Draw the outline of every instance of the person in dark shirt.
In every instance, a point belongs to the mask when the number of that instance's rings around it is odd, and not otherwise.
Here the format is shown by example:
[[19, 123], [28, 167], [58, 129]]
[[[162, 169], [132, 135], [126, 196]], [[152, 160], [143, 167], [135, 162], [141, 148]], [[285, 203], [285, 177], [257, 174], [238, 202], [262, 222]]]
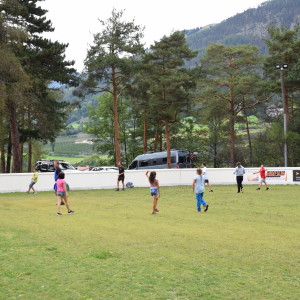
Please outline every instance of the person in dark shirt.
[[121, 190], [125, 191], [124, 178], [125, 180], [125, 169], [123, 167], [121, 162], [118, 163], [119, 175], [118, 173], [117, 187], [116, 191], [119, 191], [119, 185], [120, 181], [122, 181], [123, 187], [123, 189]]

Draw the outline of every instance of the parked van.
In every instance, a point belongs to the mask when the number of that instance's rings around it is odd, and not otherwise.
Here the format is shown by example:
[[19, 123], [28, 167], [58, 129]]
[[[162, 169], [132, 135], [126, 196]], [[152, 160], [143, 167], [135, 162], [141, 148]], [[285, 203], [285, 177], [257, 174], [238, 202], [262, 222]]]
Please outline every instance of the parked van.
[[[167, 151], [163, 152], [156, 152], [143, 154], [136, 157], [128, 167], [129, 170], [138, 169], [162, 169], [167, 168]], [[193, 164], [190, 158], [190, 152], [188, 151], [175, 150], [171, 150], [171, 168], [193, 168]]]

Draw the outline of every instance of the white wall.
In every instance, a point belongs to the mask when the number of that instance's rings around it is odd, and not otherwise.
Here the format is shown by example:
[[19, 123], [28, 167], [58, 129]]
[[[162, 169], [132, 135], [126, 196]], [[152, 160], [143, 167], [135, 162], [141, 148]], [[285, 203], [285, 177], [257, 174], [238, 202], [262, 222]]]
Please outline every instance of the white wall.
[[[71, 189], [75, 190], [102, 189], [111, 189], [116, 187], [118, 172], [92, 172], [82, 171], [84, 172], [66, 173], [66, 180], [69, 184]], [[196, 169], [161, 169], [156, 171], [161, 186], [191, 185]], [[13, 192], [26, 192], [33, 173], [19, 173], [17, 174], [0, 174], [0, 193]], [[300, 184], [300, 181], [293, 183], [293, 170], [299, 170], [300, 168], [267, 168], [270, 176], [266, 177], [269, 184]], [[214, 185], [219, 184], [236, 184], [235, 177], [233, 173], [234, 169], [228, 168], [222, 168], [218, 169], [208, 168], [207, 170], [210, 182]], [[145, 170], [125, 171], [125, 183], [132, 181], [135, 187], [148, 187], [149, 183], [145, 175]], [[54, 177], [53, 173], [39, 173], [39, 179], [35, 186], [37, 191], [52, 191], [54, 183]], [[252, 173], [258, 171], [258, 168], [246, 168], [246, 173], [244, 177], [244, 184], [258, 184], [258, 176]], [[283, 173], [278, 176], [278, 172]], [[270, 177], [272, 175], [275, 177]]]

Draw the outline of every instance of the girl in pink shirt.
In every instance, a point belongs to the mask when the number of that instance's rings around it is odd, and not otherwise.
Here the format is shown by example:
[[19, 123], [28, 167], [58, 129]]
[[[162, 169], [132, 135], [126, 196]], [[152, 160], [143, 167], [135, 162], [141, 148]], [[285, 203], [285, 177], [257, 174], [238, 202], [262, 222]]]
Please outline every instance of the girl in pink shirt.
[[150, 185], [150, 193], [152, 197], [153, 195], [153, 209], [152, 214], [155, 214], [160, 211], [157, 208], [158, 197], [159, 199], [160, 197], [160, 189], [159, 182], [156, 178], [156, 172], [154, 171], [150, 172], [150, 175], [148, 175], [149, 171], [148, 172], [147, 170], [146, 175], [148, 178]]
[[63, 215], [60, 212], [60, 207], [63, 199], [68, 210], [68, 214], [72, 214], [75, 212], [70, 209], [70, 208], [68, 200], [67, 185], [65, 179], [65, 174], [62, 172], [60, 172], [58, 176], [58, 178], [56, 182], [57, 188], [57, 201], [58, 199], [57, 208], [57, 215], [59, 216]]

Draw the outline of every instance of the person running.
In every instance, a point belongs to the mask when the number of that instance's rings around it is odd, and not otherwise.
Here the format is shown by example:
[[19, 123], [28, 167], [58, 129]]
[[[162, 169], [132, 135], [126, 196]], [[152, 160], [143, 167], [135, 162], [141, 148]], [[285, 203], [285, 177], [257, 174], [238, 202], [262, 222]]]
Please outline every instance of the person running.
[[33, 186], [37, 183], [38, 179], [38, 169], [36, 168], [34, 168], [34, 173], [32, 178], [27, 191], [25, 192], [29, 194], [31, 189], [32, 189], [33, 193], [35, 194], [37, 193], [34, 188]]
[[148, 178], [150, 185], [150, 193], [152, 197], [153, 195], [153, 205], [152, 214], [155, 214], [159, 212], [158, 208], [157, 207], [158, 200], [160, 197], [160, 189], [159, 182], [156, 178], [156, 173], [155, 171], [151, 171], [149, 175], [149, 170], [148, 172], [147, 170], [146, 175]]
[[[55, 160], [57, 161], [54, 161], [53, 166], [54, 164], [54, 177], [55, 183], [53, 189], [56, 196], [57, 196], [57, 183], [58, 177], [60, 173], [61, 171], [62, 173], [62, 171], [59, 166], [59, 161]], [[61, 205], [65, 205], [64, 201], [62, 199]]]
[[72, 214], [75, 212], [70, 209], [68, 198], [67, 185], [65, 179], [65, 174], [62, 172], [60, 172], [58, 176], [58, 178], [56, 182], [57, 188], [56, 193], [57, 191], [57, 215], [59, 216], [63, 215], [60, 212], [61, 203], [64, 202], [68, 211], [68, 214]]
[[196, 203], [197, 211], [200, 212], [201, 212], [201, 204], [204, 208], [204, 212], [208, 211], [209, 205], [204, 201], [203, 197], [205, 189], [205, 181], [202, 169], [198, 168], [196, 171], [196, 175], [197, 174], [194, 178], [192, 186], [192, 189], [195, 194], [196, 198]]
[[117, 187], [116, 191], [119, 191], [119, 185], [120, 181], [122, 181], [123, 189], [121, 190], [125, 191], [124, 178], [125, 180], [125, 169], [123, 167], [121, 162], [118, 163], [119, 175], [118, 173]]
[[212, 186], [211, 186], [209, 182], [207, 170], [206, 166], [206, 162], [203, 162], [202, 165], [202, 170], [204, 178], [205, 185], [206, 184], [208, 185], [210, 189], [209, 192], [213, 192]]
[[238, 190], [238, 192], [236, 193], [244, 192], [244, 189], [242, 184], [243, 180], [243, 175], [245, 174], [245, 170], [243, 166], [242, 166], [240, 162], [238, 162], [234, 172], [232, 173], [235, 174], [236, 174], [236, 179]]
[[261, 165], [261, 167], [259, 171], [257, 172], [252, 173], [255, 174], [259, 173], [260, 175], [260, 184], [258, 188], [255, 190], [260, 190], [261, 186], [262, 188], [262, 184], [263, 182], [266, 186], [266, 190], [269, 190], [268, 183], [267, 185], [266, 179], [266, 175], [267, 169], [264, 168], [264, 165]]

